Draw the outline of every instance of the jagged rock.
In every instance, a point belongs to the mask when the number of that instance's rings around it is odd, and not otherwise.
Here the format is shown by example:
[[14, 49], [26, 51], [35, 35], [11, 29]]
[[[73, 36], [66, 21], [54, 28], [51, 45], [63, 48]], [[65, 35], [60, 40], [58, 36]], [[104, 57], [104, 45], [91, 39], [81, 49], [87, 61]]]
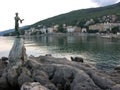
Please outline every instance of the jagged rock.
[[4, 89], [8, 88], [8, 84], [6, 76], [7, 76], [6, 73], [3, 73], [1, 77], [0, 78], [0, 90], [4, 90]]
[[120, 90], [120, 84], [116, 84], [118, 85], [113, 86], [110, 90]]
[[6, 57], [2, 57], [1, 59], [4, 64], [7, 65], [9, 62], [8, 58]]
[[32, 78], [35, 79], [33, 80], [38, 82], [42, 85], [43, 85], [51, 90], [58, 90], [54, 84], [50, 82], [52, 81], [49, 80], [49, 77], [47, 73], [40, 69], [35, 69], [37, 70], [34, 69], [32, 73]]
[[11, 67], [13, 68], [8, 69], [7, 76], [8, 83], [12, 86], [13, 86], [13, 87], [18, 85], [17, 79], [18, 77], [17, 68], [15, 67]]
[[87, 75], [84, 71], [80, 70], [80, 72], [79, 70], [77, 74], [76, 72], [75, 79], [73, 80], [72, 87], [71, 85], [72, 89], [70, 90], [101, 90], [94, 82], [89, 76], [90, 75]]
[[25, 67], [27, 67], [29, 69], [35, 69], [40, 67], [41, 65], [42, 64], [38, 62], [34, 59], [30, 59], [25, 62]]
[[4, 61], [8, 60], [8, 58], [4, 56], [4, 57], [1, 58], [2, 61]]
[[[5, 86], [9, 85], [13, 87], [18, 86], [16, 85], [22, 86], [24, 83], [29, 82], [38, 82], [42, 85], [48, 89], [53, 90], [109, 90], [113, 89], [114, 90], [117, 88], [119, 88], [119, 85], [116, 86], [117, 82], [113, 79], [114, 77], [106, 75], [106, 73], [102, 72], [98, 72], [100, 71], [94, 68], [93, 69], [91, 65], [88, 66], [86, 63], [73, 62], [66, 60], [68, 59], [62, 58], [57, 58], [45, 56], [41, 56], [37, 57], [32, 57], [27, 60], [24, 65], [20, 66], [17, 66], [7, 67], [6, 70], [8, 72], [2, 73], [7, 75], [4, 79], [3, 75], [0, 77], [1, 81], [0, 82], [1, 86], [3, 81], [3, 84], [7, 85]], [[117, 74], [118, 76], [119, 78], [119, 74]], [[7, 79], [6, 81], [5, 79], [6, 77]], [[31, 88], [30, 90], [32, 90]], [[2, 87], [0, 89], [1, 89]]]
[[[27, 61], [27, 57], [26, 50], [24, 44], [24, 40], [21, 38], [15, 38], [14, 44], [9, 54], [8, 60], [9, 58], [10, 63], [12, 66], [18, 64], [22, 64], [26, 59]], [[20, 62], [22, 63], [17, 63]]]
[[27, 82], [23, 84], [21, 88], [21, 90], [51, 90], [43, 86], [39, 83], [38, 82], [34, 82], [30, 83], [31, 82]]
[[6, 64], [1, 61], [0, 62], [0, 76], [1, 76], [4, 70], [7, 66]]
[[6, 57], [2, 57], [0, 60], [0, 69], [7, 67], [7, 65], [9, 62], [8, 58]]
[[[57, 87], [58, 88], [62, 90], [89, 90], [87, 89], [85, 88], [91, 88], [90, 90], [100, 90], [99, 87], [97, 87], [89, 76], [83, 71], [76, 68], [72, 67], [68, 65], [54, 64], [50, 65], [47, 65], [43, 66], [43, 69], [49, 74], [47, 75], [51, 75], [51, 78], [50, 78], [53, 84], [54, 83]], [[83, 86], [85, 83], [86, 87], [82, 88], [82, 84]], [[81, 86], [77, 85], [81, 83]], [[76, 89], [77, 86], [78, 86], [80, 87]]]
[[27, 58], [31, 59], [36, 57], [32, 55], [31, 55]]
[[49, 83], [48, 75], [43, 71], [38, 70], [34, 70], [33, 72], [33, 76], [32, 76], [34, 80], [38, 82], [43, 85], [46, 85], [44, 84]]
[[18, 78], [18, 82], [19, 86], [21, 86], [26, 82], [33, 82], [33, 80], [31, 76], [31, 72], [26, 68], [22, 68], [21, 71], [20, 76]]
[[82, 57], [74, 57], [76, 58], [71, 57], [71, 61], [82, 62], [83, 64], [84, 61]]
[[112, 81], [108, 76], [108, 75], [101, 73], [91, 70], [89, 71], [89, 75], [96, 85], [100, 87], [102, 89], [110, 89], [114, 84], [115, 86], [115, 82]]

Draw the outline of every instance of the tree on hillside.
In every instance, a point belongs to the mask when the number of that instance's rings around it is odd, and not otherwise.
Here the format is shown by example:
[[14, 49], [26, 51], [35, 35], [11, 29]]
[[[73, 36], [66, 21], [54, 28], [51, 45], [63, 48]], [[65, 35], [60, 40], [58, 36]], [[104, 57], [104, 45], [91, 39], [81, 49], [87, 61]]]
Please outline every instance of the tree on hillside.
[[60, 26], [59, 24], [58, 31], [59, 32], [66, 33], [66, 31], [61, 24]]
[[120, 32], [119, 27], [120, 26], [117, 26], [111, 29], [113, 30], [111, 31], [113, 34], [117, 34], [117, 32]]

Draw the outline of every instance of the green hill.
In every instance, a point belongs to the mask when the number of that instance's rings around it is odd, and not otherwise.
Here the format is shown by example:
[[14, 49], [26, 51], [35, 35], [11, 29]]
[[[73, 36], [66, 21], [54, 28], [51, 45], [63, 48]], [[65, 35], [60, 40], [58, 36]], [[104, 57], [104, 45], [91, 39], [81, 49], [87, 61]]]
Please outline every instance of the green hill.
[[103, 7], [95, 8], [86, 9], [78, 10], [63, 14], [49, 18], [38, 22], [30, 26], [32, 27], [36, 27], [38, 25], [42, 25], [49, 26], [57, 24], [62, 24], [73, 25], [77, 25], [79, 23], [83, 22], [92, 18], [95, 20], [98, 18], [99, 18], [105, 15], [113, 15], [111, 14], [117, 15], [119, 21], [120, 19], [120, 3], [119, 3], [112, 5]]

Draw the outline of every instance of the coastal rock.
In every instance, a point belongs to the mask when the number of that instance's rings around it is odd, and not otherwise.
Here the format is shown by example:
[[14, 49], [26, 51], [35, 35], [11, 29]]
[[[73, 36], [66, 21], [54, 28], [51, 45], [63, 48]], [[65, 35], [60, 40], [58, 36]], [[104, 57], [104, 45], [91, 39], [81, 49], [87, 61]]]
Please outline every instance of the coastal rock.
[[76, 58], [71, 57], [71, 61], [82, 62], [83, 64], [84, 61], [82, 57], [74, 57]]
[[27, 56], [26, 51], [24, 44], [24, 40], [21, 38], [15, 38], [14, 44], [9, 54], [8, 60], [9, 59], [10, 63], [12, 66], [17, 64], [15, 63], [19, 64], [17, 63], [20, 62], [22, 63], [18, 63], [21, 64], [26, 60], [27, 60]]
[[9, 62], [8, 58], [4, 56], [0, 59], [0, 69], [7, 67], [7, 65]]
[[105, 89], [109, 89], [116, 84], [115, 82], [111, 80], [109, 76], [105, 74], [97, 72], [92, 70], [93, 71], [89, 71], [89, 75], [96, 85], [100, 87], [100, 88], [104, 90]]
[[[59, 57], [58, 60], [56, 57], [56, 59], [52, 57], [47, 57], [47, 58], [40, 56], [42, 57], [36, 58], [37, 61], [44, 64], [42, 67], [44, 68], [44, 72], [45, 70], [48, 74], [51, 80], [51, 81], [56, 83], [57, 82], [59, 87], [63, 85], [61, 85], [59, 84], [60, 80], [58, 79], [64, 80], [63, 79], [63, 77], [61, 77], [65, 75], [62, 75], [61, 76], [60, 72], [63, 73], [63, 71], [61, 70], [56, 69], [59, 67], [62, 68], [67, 65], [71, 66], [69, 67], [74, 67], [75, 70], [77, 69], [82, 70], [83, 70], [83, 71], [87, 76], [88, 74], [88, 78], [92, 80], [94, 85], [95, 85], [98, 90], [101, 89], [109, 89], [116, 84], [115, 82], [111, 80], [109, 76], [104, 73], [100, 74], [102, 73], [98, 71], [98, 70], [91, 66], [86, 64], [84, 64], [73, 62], [68, 61], [66, 62], [65, 58], [63, 62], [63, 59], [59, 60]], [[59, 78], [58, 77], [56, 78], [54, 77], [56, 73], [55, 72], [58, 71], [57, 73], [59, 73]], [[68, 71], [67, 69], [65, 72], [67, 73]], [[78, 85], [80, 89], [82, 87]], [[74, 70], [70, 70], [71, 72], [74, 71]], [[75, 76], [74, 75], [73, 73], [73, 76], [74, 77], [77, 77]], [[51, 64], [51, 62], [53, 63], [55, 64]], [[91, 84], [91, 83], [92, 82], [88, 83]], [[72, 88], [74, 86], [73, 84]], [[92, 87], [91, 90], [93, 89]], [[46, 65], [47, 63], [47, 67]], [[65, 67], [64, 71], [65, 69], [66, 69]], [[61, 82], [63, 82], [62, 80]], [[77, 85], [76, 83], [75, 85]], [[87, 90], [86, 88], [85, 90]], [[57, 63], [56, 61], [57, 60]], [[83, 85], [84, 87], [84, 84]]]
[[[109, 90], [113, 89], [114, 90], [120, 86], [116, 84], [119, 84], [111, 74], [111, 76], [103, 72], [98, 72], [100, 71], [92, 67], [92, 66], [85, 63], [77, 62], [71, 62], [64, 58], [57, 58], [45, 56], [41, 56], [37, 57], [33, 57], [26, 61], [24, 65], [20, 66], [15, 66], [8, 68], [7, 67], [4, 73], [3, 73], [5, 76], [2, 75], [0, 78], [0, 89], [2, 90], [1, 88], [9, 87], [9, 85], [13, 87], [17, 87], [17, 86], [21, 87], [22, 85], [22, 89], [21, 90], [23, 89], [23, 84], [28, 82], [31, 83], [35, 82], [39, 82], [39, 85], [35, 85], [37, 86], [41, 85], [47, 89], [54, 90]], [[33, 90], [30, 84], [30, 90]], [[118, 75], [117, 73], [118, 77], [120, 77], [119, 73]], [[4, 87], [3, 85], [4, 83]], [[25, 86], [24, 88], [26, 88]]]
[[7, 76], [6, 73], [3, 73], [1, 77], [0, 78], [0, 90], [4, 90], [8, 88], [8, 84], [6, 76]]
[[27, 82], [23, 84], [21, 88], [21, 90], [51, 90], [43, 86], [39, 83], [38, 82], [34, 82], [30, 83], [31, 82]]
[[6, 57], [2, 57], [1, 59], [4, 64], [7, 65], [9, 62], [8, 58]]
[[18, 77], [17, 68], [14, 67], [7, 70], [9, 71], [5, 73], [7, 73], [7, 78], [8, 82], [12, 87], [13, 85], [13, 87], [18, 85], [17, 79]]
[[43, 71], [38, 70], [34, 70], [33, 72], [33, 76], [32, 76], [34, 80], [38, 82], [43, 85], [46, 85], [44, 84], [49, 83], [48, 75]]
[[1, 60], [0, 62], [0, 77], [1, 77], [3, 73], [5, 68], [6, 68], [6, 66]]
[[113, 86], [110, 90], [120, 90], [120, 84], [116, 84], [118, 85]]
[[4, 61], [8, 60], [8, 58], [4, 56], [4, 57], [1, 58], [2, 61]]
[[[90, 90], [100, 90], [99, 87], [97, 87], [89, 76], [90, 75], [88, 75], [83, 71], [76, 68], [72, 67], [68, 65], [54, 64], [51, 65], [43, 66], [43, 68], [48, 74], [50, 78], [50, 79], [55, 85], [56, 86], [62, 90], [88, 90], [86, 89], [91, 88]], [[82, 87], [82, 85], [86, 85], [86, 87]], [[80, 86], [78, 85], [81, 84]], [[78, 86], [80, 87], [77, 87]]]
[[[67, 82], [68, 83], [66, 84], [71, 83], [70, 88], [71, 86], [71, 90], [87, 90], [89, 87], [89, 90], [100, 90], [99, 87], [97, 87], [89, 76], [90, 75], [87, 75], [83, 70], [75, 69], [74, 66], [72, 72], [73, 71], [71, 75], [72, 76], [70, 76], [66, 78], [65, 76], [65, 79]], [[69, 70], [70, 71], [71, 71], [68, 67], [68, 70], [65, 70], [68, 71]], [[68, 73], [68, 75], [69, 75], [69, 74]], [[68, 81], [69, 79], [69, 82]], [[78, 88], [78, 86], [79, 86], [79, 87]]]
[[18, 78], [18, 82], [19, 86], [21, 86], [26, 82], [33, 82], [33, 79], [31, 77], [31, 72], [26, 68], [21, 68], [21, 72]]
[[24, 66], [31, 70], [31, 69], [35, 70], [33, 69], [40, 68], [41, 67], [41, 63], [40, 63], [33, 59], [30, 59], [26, 61], [24, 65], [26, 65]]
[[58, 90], [54, 84], [49, 80], [49, 75], [48, 77], [47, 73], [43, 72], [45, 71], [35, 70], [33, 73], [32, 79], [33, 77], [34, 81], [38, 82], [42, 85], [46, 87], [51, 90]]

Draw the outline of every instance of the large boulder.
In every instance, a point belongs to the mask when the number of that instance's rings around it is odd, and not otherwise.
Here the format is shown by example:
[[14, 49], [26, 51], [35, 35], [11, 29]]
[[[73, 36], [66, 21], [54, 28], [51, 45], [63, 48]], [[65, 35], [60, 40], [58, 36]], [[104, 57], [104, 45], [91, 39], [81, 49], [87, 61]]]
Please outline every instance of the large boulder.
[[20, 74], [18, 78], [18, 82], [19, 86], [21, 86], [26, 82], [33, 82], [33, 80], [31, 74], [31, 73], [27, 68], [23, 67], [22, 66]]
[[39, 70], [35, 70], [34, 69], [32, 78], [36, 81], [43, 85], [46, 85], [44, 84], [49, 83], [48, 75], [43, 71]]
[[[10, 62], [10, 63], [12, 66], [18, 64], [18, 65], [23, 63], [26, 59], [27, 60], [26, 48], [25, 48], [24, 44], [24, 40], [21, 38], [15, 38], [14, 44], [9, 54], [8, 58]], [[19, 62], [21, 63], [18, 63]]]
[[8, 83], [12, 86], [13, 86], [13, 87], [18, 85], [17, 78], [18, 80], [18, 76], [17, 69], [16, 67], [11, 67], [13, 68], [8, 69], [7, 76]]
[[3, 73], [1, 77], [0, 78], [0, 90], [3, 90], [8, 88], [8, 84], [6, 76], [7, 76], [6, 73]]
[[41, 67], [42, 64], [37, 61], [34, 59], [28, 59], [25, 63], [24, 65], [26, 65], [24, 66], [30, 70], [35, 70]]
[[49, 77], [47, 73], [42, 70], [36, 69], [38, 70], [35, 70], [31, 73], [33, 73], [32, 76], [33, 74], [32, 79], [33, 77], [34, 81], [38, 82], [42, 85], [50, 89], [51, 90], [58, 90], [54, 84], [50, 82], [52, 81], [49, 80]]
[[109, 76], [103, 73], [97, 72], [99, 71], [89, 70], [88, 74], [97, 86], [99, 86], [101, 89], [106, 90], [104, 89], [109, 89], [116, 84], [115, 82], [111, 80]]
[[82, 70], [80, 70], [71, 66], [67, 65], [57, 64], [51, 64], [49, 65], [45, 65], [43, 66], [43, 70], [47, 72], [49, 76], [49, 78], [51, 81], [51, 82], [55, 84], [55, 87], [56, 85], [58, 89], [63, 90], [88, 90], [89, 87], [89, 90], [99, 90], [101, 89], [97, 86], [95, 84], [91, 78]]

